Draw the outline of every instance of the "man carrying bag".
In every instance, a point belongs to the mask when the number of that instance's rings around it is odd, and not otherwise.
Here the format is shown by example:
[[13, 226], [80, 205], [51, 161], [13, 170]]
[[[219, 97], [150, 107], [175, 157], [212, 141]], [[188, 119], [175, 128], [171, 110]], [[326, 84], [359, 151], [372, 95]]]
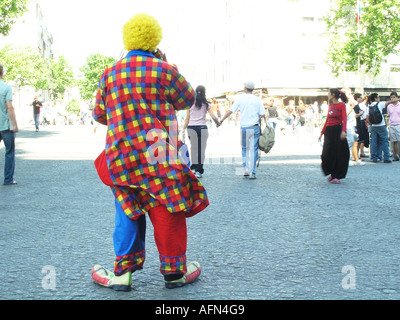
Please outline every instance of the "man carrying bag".
[[240, 96], [226, 113], [220, 122], [221, 123], [232, 114], [240, 110], [241, 141], [244, 172], [244, 176], [250, 179], [256, 179], [256, 168], [259, 155], [258, 156], [259, 148], [259, 139], [261, 134], [260, 119], [263, 118], [266, 124], [266, 112], [262, 100], [253, 94], [255, 87], [254, 82], [249, 81], [244, 84], [244, 94]]

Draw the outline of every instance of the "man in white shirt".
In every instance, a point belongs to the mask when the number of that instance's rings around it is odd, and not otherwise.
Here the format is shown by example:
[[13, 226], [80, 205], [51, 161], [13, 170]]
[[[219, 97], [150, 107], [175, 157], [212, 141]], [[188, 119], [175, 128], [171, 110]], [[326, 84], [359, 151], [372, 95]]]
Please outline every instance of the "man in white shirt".
[[254, 82], [249, 81], [244, 84], [245, 85], [244, 89], [245, 93], [238, 98], [232, 106], [226, 113], [220, 122], [222, 124], [225, 119], [235, 112], [240, 111], [241, 140], [243, 165], [244, 169], [244, 176], [252, 179], [256, 179], [256, 164], [258, 160], [258, 153], [259, 149], [258, 142], [261, 134], [260, 119], [263, 118], [266, 124], [265, 116], [266, 112], [262, 100], [253, 94], [252, 93], [255, 88]]
[[[388, 132], [387, 128], [383, 114], [383, 109], [387, 107], [392, 101], [384, 102], [380, 102], [380, 98], [377, 93], [373, 93], [368, 97], [368, 101], [369, 107], [366, 108], [366, 120], [369, 125], [371, 125], [371, 136], [370, 147], [371, 159], [374, 163], [381, 159], [383, 151], [384, 157], [384, 163], [391, 163], [390, 156], [388, 137]], [[377, 124], [373, 124], [370, 122], [370, 118], [369, 114], [371, 105], [372, 106], [374, 105], [377, 104], [379, 109], [382, 114], [382, 121]]]

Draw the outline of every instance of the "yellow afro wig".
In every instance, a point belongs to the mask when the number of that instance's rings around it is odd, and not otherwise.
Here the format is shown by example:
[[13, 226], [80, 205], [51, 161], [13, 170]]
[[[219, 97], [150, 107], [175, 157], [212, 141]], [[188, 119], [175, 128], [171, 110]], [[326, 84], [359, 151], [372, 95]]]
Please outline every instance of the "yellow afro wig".
[[162, 29], [155, 18], [146, 14], [137, 14], [126, 23], [123, 28], [123, 40], [125, 49], [129, 51], [134, 50], [142, 50], [152, 52], [156, 50], [158, 46], [162, 39]]

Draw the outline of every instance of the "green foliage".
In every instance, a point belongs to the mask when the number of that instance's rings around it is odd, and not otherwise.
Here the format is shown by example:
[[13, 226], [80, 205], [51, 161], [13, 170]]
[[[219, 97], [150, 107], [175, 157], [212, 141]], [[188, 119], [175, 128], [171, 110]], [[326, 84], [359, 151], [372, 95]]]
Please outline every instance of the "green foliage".
[[100, 78], [104, 72], [106, 68], [114, 63], [116, 59], [112, 57], [108, 57], [100, 54], [93, 54], [88, 57], [86, 63], [80, 70], [83, 74], [83, 78], [79, 80], [78, 85], [80, 90], [81, 98], [84, 100], [92, 100], [93, 96], [97, 90]]
[[75, 114], [79, 115], [80, 113], [80, 105], [79, 101], [75, 99], [70, 99], [72, 100], [69, 100], [66, 106], [66, 111], [71, 114]]
[[51, 61], [50, 66], [50, 74], [49, 87], [51, 95], [54, 99], [63, 98], [65, 92], [68, 87], [73, 87], [75, 84], [74, 74], [73, 69], [69, 62], [61, 55], [56, 59]]
[[360, 22], [358, 26], [356, 21], [357, 7], [357, 0], [333, 0], [330, 11], [325, 18], [326, 23], [331, 36], [331, 43], [328, 52], [327, 62], [335, 76], [339, 76], [343, 71], [358, 71], [362, 66], [367, 74], [368, 72], [374, 76], [380, 74], [382, 60], [390, 54], [394, 54], [399, 53], [400, 33], [400, 4], [399, 0], [361, 0], [362, 8], [362, 14]]
[[47, 89], [49, 82], [49, 64], [34, 48], [28, 47], [14, 47], [9, 45], [4, 47], [0, 51], [0, 59], [1, 63], [6, 69], [5, 78], [8, 81], [13, 81], [17, 87], [28, 86], [33, 86], [36, 90], [41, 89]]
[[62, 56], [54, 60], [48, 60], [43, 58], [34, 48], [28, 47], [14, 47], [10, 45], [0, 48], [0, 62], [6, 69], [5, 79], [8, 81], [13, 81], [17, 87], [27, 86], [31, 86], [38, 90], [40, 89], [49, 90], [52, 99], [63, 98], [66, 88], [71, 87], [75, 84], [73, 69], [67, 60]]
[[11, 30], [12, 26], [21, 15], [27, 11], [27, 6], [28, 0], [0, 0], [0, 34], [7, 36]]

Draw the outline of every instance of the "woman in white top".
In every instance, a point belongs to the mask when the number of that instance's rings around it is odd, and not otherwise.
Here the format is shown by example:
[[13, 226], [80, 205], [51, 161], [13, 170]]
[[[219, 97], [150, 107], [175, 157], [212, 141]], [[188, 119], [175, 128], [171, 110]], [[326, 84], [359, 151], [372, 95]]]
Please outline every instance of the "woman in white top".
[[206, 115], [207, 111], [218, 127], [220, 126], [220, 122], [213, 112], [206, 98], [206, 90], [204, 86], [198, 86], [196, 89], [196, 103], [187, 111], [183, 129], [188, 131], [188, 136], [191, 143], [191, 170], [195, 172], [196, 177], [201, 178], [204, 172], [205, 152], [209, 135], [207, 125]]

